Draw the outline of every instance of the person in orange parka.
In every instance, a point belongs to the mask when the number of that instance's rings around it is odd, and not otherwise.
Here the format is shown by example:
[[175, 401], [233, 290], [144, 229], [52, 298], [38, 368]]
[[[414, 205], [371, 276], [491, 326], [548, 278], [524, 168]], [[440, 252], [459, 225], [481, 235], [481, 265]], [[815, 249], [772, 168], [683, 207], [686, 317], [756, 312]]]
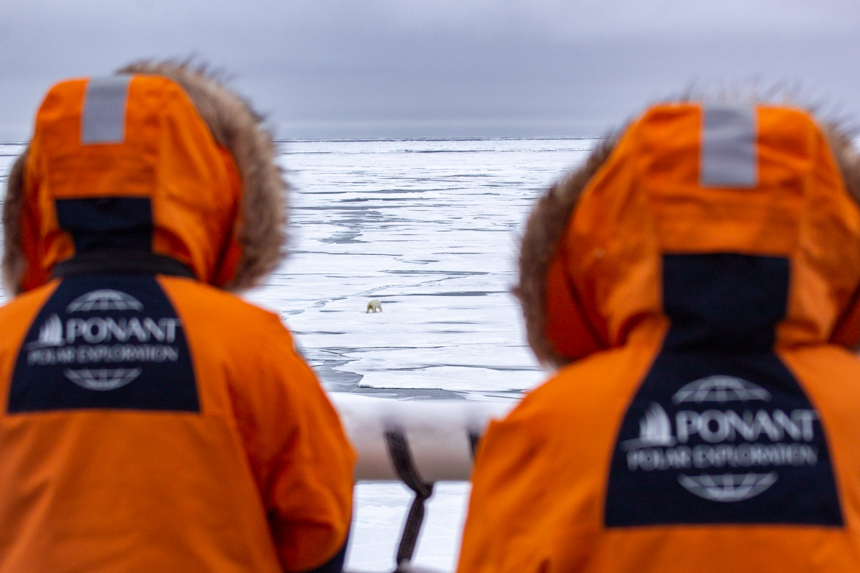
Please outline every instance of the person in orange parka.
[[860, 167], [849, 140], [832, 126], [821, 126], [807, 111], [784, 106], [689, 102], [654, 105], [616, 137], [598, 145], [583, 165], [551, 189], [536, 203], [523, 239], [517, 293], [523, 305], [530, 345], [542, 362], [559, 368], [552, 378], [534, 391], [503, 421], [492, 423], [479, 449], [459, 567], [460, 573], [497, 572], [844, 572], [860, 570], [860, 361], [851, 351], [860, 341]]
[[6, 289], [16, 295], [0, 312], [0, 572], [212, 572], [341, 571], [351, 512], [353, 453], [334, 411], [311, 370], [296, 353], [291, 337], [276, 315], [249, 305], [230, 293], [256, 284], [278, 265], [284, 248], [285, 191], [272, 138], [248, 103], [201, 70], [167, 61], [131, 64], [111, 77], [67, 80], [51, 88], [38, 111], [33, 138], [11, 171], [3, 214], [5, 245], [3, 272]]

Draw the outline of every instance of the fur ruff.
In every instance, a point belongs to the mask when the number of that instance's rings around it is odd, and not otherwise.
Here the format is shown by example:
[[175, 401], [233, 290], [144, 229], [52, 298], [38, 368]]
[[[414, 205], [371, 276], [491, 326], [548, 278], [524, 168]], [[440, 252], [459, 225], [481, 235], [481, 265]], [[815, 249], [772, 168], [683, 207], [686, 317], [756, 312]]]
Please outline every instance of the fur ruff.
[[521, 303], [526, 324], [526, 333], [529, 344], [538, 359], [544, 367], [558, 368], [569, 362], [568, 358], [555, 352], [546, 336], [546, 308], [545, 303], [546, 275], [557, 245], [565, 232], [569, 220], [578, 200], [587, 184], [608, 158], [614, 149], [617, 139], [612, 137], [604, 140], [593, 150], [582, 166], [551, 187], [536, 203], [528, 219], [523, 237], [518, 261], [519, 273], [519, 283], [512, 290]]
[[[230, 151], [235, 161], [242, 183], [242, 203], [236, 237], [243, 250], [234, 277], [223, 287], [227, 290], [238, 291], [255, 286], [274, 270], [285, 256], [287, 208], [286, 196], [288, 188], [277, 162], [277, 150], [272, 133], [263, 124], [264, 118], [251, 107], [249, 102], [230, 90], [203, 66], [193, 67], [187, 62], [161, 61], [140, 61], [119, 69], [116, 74], [154, 74], [170, 78], [185, 90], [218, 143]], [[3, 281], [7, 292], [18, 294], [26, 265], [21, 242], [21, 211], [23, 207], [23, 177], [27, 150], [16, 160], [9, 177], [3, 213], [5, 247], [2, 265]]]
[[18, 157], [14, 163], [7, 180], [7, 191], [4, 202], [2, 217], [4, 240], [4, 250], [2, 264], [2, 276], [4, 288], [8, 294], [19, 294], [21, 290], [21, 281], [26, 271], [27, 262], [23, 252], [22, 241], [21, 215], [23, 208], [24, 170], [29, 152], [29, 147]]
[[[548, 189], [536, 203], [528, 219], [522, 239], [519, 260], [519, 284], [512, 290], [520, 301], [525, 319], [527, 339], [532, 350], [543, 366], [558, 369], [573, 361], [569, 357], [556, 353], [546, 335], [546, 308], [545, 304], [546, 278], [550, 263], [557, 247], [564, 234], [578, 200], [590, 180], [609, 158], [620, 136], [613, 136], [606, 139], [597, 146], [582, 165]], [[856, 202], [860, 205], [860, 158], [852, 145], [849, 135], [835, 123], [824, 123], [822, 129], [838, 165], [847, 189]]]

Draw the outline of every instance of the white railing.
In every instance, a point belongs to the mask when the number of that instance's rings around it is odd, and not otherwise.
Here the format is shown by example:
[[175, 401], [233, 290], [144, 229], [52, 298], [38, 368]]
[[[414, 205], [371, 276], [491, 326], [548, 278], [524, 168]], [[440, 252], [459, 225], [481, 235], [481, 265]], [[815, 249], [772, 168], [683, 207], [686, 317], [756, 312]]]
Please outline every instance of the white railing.
[[357, 454], [355, 477], [357, 481], [402, 481], [416, 494], [403, 528], [395, 561], [398, 573], [435, 573], [428, 569], [412, 565], [411, 561], [424, 515], [424, 502], [432, 493], [433, 483], [441, 481], [469, 481], [475, 453], [485, 429], [491, 419], [503, 417], [517, 402], [431, 401], [408, 401], [386, 400], [353, 394], [331, 394], [330, 398], [341, 416], [343, 424]]

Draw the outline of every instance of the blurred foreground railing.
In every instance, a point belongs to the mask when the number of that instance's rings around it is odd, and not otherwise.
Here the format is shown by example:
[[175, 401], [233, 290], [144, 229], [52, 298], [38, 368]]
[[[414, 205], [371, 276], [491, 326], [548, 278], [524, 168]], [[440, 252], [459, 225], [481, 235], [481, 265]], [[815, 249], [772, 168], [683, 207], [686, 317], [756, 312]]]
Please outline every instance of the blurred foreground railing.
[[427, 569], [410, 565], [424, 515], [424, 503], [432, 494], [434, 483], [440, 481], [466, 481], [470, 479], [474, 457], [485, 429], [491, 419], [503, 417], [517, 402], [433, 401], [409, 401], [385, 400], [352, 394], [331, 394], [330, 398], [339, 412], [343, 423], [358, 456], [355, 472], [356, 481], [402, 481], [416, 494], [405, 523], [396, 555], [397, 573], [431, 573]]

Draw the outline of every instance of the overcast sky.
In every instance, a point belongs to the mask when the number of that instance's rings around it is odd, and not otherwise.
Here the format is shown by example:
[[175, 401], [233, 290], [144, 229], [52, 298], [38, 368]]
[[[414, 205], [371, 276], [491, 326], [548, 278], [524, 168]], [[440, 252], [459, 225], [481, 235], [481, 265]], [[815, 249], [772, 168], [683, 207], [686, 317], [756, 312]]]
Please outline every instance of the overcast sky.
[[788, 86], [805, 103], [823, 103], [827, 112], [857, 122], [860, 109], [860, 0], [291, 0], [0, 0], [0, 141], [26, 140], [34, 113], [46, 89], [55, 81], [70, 76], [103, 75], [135, 59], [195, 56], [231, 74], [231, 85], [249, 97], [285, 138], [529, 136], [597, 136], [627, 119], [648, 103], [697, 86], [709, 89]]

